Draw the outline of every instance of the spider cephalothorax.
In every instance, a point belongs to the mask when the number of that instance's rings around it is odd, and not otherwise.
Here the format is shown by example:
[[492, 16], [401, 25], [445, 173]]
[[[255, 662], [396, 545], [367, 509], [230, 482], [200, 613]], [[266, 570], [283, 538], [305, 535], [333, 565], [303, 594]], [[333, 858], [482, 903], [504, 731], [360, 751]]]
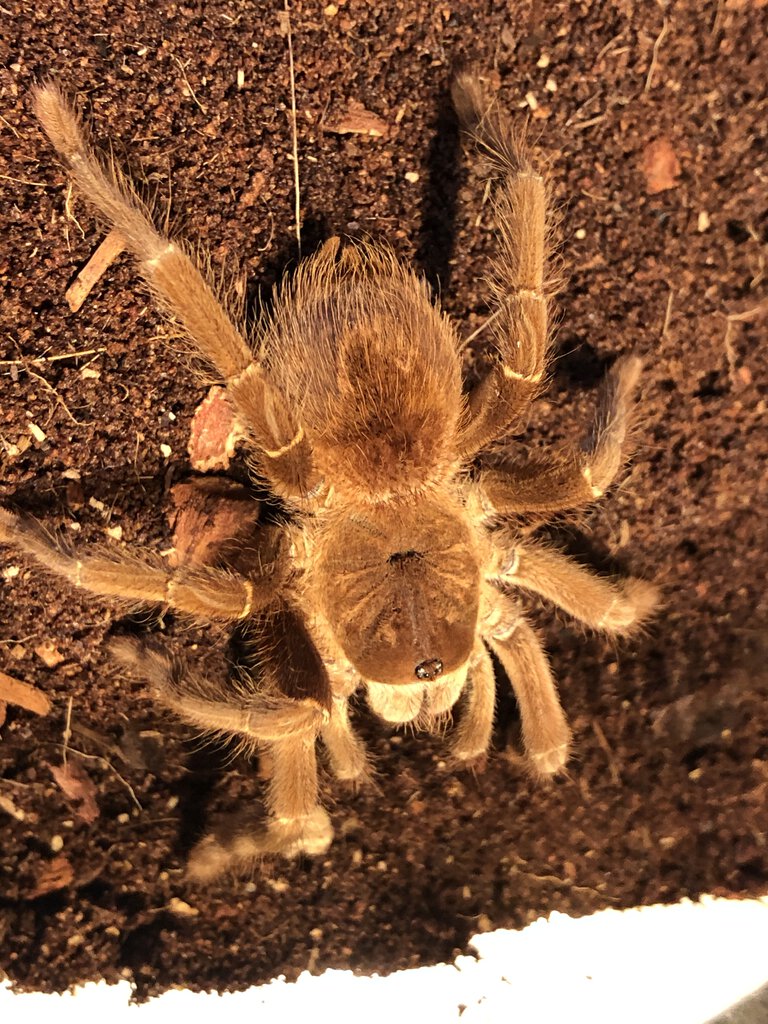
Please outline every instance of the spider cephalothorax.
[[362, 678], [382, 683], [401, 684], [434, 679], [465, 666], [473, 645], [479, 609], [480, 567], [475, 538], [465, 510], [446, 494], [441, 502], [438, 495], [419, 493], [375, 505], [361, 506], [331, 518], [324, 530], [321, 526], [314, 567], [319, 605], [341, 649]]
[[549, 285], [545, 275], [548, 227], [545, 180], [502, 113], [489, 103], [477, 78], [465, 73], [454, 81], [453, 99], [467, 137], [494, 177], [500, 244], [490, 288], [494, 302], [492, 358], [478, 386], [465, 387], [458, 331], [437, 307], [424, 282], [380, 245], [330, 241], [278, 291], [271, 314], [248, 340], [182, 243], [164, 238], [130, 184], [92, 151], [77, 114], [54, 84], [35, 93], [36, 113], [81, 191], [122, 235], [149, 287], [222, 382], [245, 430], [255, 470], [292, 513], [267, 557], [169, 568], [146, 552], [72, 553], [32, 519], [0, 509], [0, 538], [81, 587], [122, 602], [164, 604], [204, 622], [240, 623], [252, 656], [236, 678], [208, 678], [161, 649], [131, 638], [113, 641], [113, 653], [149, 680], [158, 699], [201, 728], [239, 736], [267, 754], [270, 769], [269, 816], [262, 828], [226, 841], [210, 835], [193, 853], [190, 868], [200, 878], [261, 852], [319, 852], [328, 846], [333, 830], [318, 797], [316, 747], [320, 738], [337, 777], [356, 783], [367, 778], [366, 752], [349, 724], [348, 700], [362, 687], [373, 710], [387, 721], [433, 728], [463, 699], [452, 748], [457, 761], [472, 764], [486, 756], [496, 703], [492, 651], [509, 677], [519, 704], [528, 763], [539, 777], [556, 773], [566, 763], [570, 734], [542, 646], [525, 617], [520, 598], [526, 591], [545, 597], [588, 626], [614, 634], [629, 632], [652, 611], [656, 588], [638, 579], [610, 580], [595, 575], [518, 525], [586, 506], [604, 494], [626, 456], [626, 438], [640, 362], [634, 355], [620, 358], [606, 376], [592, 428], [579, 446], [524, 457], [499, 444], [520, 428], [547, 371]]

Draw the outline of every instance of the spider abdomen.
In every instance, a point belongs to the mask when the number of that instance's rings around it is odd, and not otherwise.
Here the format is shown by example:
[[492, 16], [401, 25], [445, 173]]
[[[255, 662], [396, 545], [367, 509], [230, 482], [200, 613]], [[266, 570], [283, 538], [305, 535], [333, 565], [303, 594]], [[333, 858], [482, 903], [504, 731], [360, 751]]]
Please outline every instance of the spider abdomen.
[[374, 501], [426, 486], [451, 474], [456, 460], [456, 437], [464, 408], [458, 338], [452, 325], [435, 306], [426, 283], [398, 262], [387, 250], [368, 245], [349, 244], [338, 259], [330, 245], [300, 266], [293, 283], [284, 289], [263, 343], [270, 379], [296, 410], [302, 429], [311, 440], [317, 467], [330, 485], [351, 492], [361, 492]]

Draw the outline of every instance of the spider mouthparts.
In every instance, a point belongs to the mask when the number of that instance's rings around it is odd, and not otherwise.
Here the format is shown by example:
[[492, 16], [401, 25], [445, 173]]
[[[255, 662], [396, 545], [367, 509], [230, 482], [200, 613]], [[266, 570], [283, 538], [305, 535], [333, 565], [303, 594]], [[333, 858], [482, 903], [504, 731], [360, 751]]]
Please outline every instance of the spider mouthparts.
[[421, 680], [433, 680], [442, 674], [443, 668], [443, 662], [439, 659], [428, 659], [418, 664], [415, 669], [415, 676]]

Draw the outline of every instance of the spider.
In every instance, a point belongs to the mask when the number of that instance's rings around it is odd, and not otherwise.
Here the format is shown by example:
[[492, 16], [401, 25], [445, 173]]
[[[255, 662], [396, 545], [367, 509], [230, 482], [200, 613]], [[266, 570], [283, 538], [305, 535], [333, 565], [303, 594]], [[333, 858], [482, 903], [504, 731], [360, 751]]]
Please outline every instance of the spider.
[[262, 825], [227, 841], [210, 833], [192, 852], [189, 872], [201, 879], [260, 854], [318, 854], [328, 849], [334, 830], [318, 796], [317, 747], [320, 739], [335, 777], [357, 785], [369, 777], [368, 755], [349, 723], [349, 699], [362, 687], [373, 712], [387, 722], [434, 729], [463, 701], [451, 748], [455, 761], [476, 766], [489, 750], [495, 707], [494, 653], [518, 699], [526, 761], [534, 777], [551, 777], [566, 765], [571, 736], [545, 653], [522, 608], [525, 593], [541, 596], [589, 627], [613, 635], [629, 634], [656, 605], [656, 588], [641, 578], [600, 578], [563, 553], [532, 538], [526, 516], [543, 523], [564, 511], [587, 506], [603, 495], [625, 460], [640, 359], [630, 354], [618, 359], [604, 379], [592, 428], [581, 445], [523, 456], [500, 443], [522, 431], [530, 405], [546, 384], [548, 346], [548, 205], [546, 180], [504, 113], [489, 101], [479, 77], [467, 71], [454, 78], [451, 95], [466, 139], [494, 179], [499, 250], [490, 287], [494, 304], [492, 357], [474, 388], [463, 379], [462, 346], [456, 327], [438, 308], [425, 282], [382, 245], [330, 239], [277, 289], [272, 311], [247, 335], [184, 243], [161, 234], [131, 183], [93, 151], [78, 113], [54, 82], [36, 89], [35, 114], [82, 192], [124, 239], [145, 282], [221, 382], [247, 434], [253, 472], [283, 502], [287, 515], [253, 565], [201, 564], [170, 568], [149, 551], [73, 552], [30, 517], [0, 509], [0, 540], [95, 595], [137, 605], [165, 605], [202, 623], [245, 625], [253, 667], [233, 679], [206, 676], [166, 650], [132, 637], [112, 641], [113, 655], [150, 681], [155, 698], [198, 727], [244, 738], [263, 754], [269, 767], [267, 815]]

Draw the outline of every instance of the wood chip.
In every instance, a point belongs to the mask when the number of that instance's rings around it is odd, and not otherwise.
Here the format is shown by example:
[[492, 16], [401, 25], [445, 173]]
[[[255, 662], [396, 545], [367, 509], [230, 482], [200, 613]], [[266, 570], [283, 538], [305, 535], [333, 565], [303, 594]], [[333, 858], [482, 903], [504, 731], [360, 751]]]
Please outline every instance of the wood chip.
[[12, 817], [17, 821], [21, 822], [26, 819], [26, 815], [23, 809], [19, 808], [10, 797], [0, 794], [0, 810]]
[[646, 193], [653, 195], [676, 187], [681, 170], [680, 164], [669, 139], [662, 137], [648, 144], [643, 151], [642, 168], [646, 181]]
[[194, 917], [199, 915], [199, 910], [177, 897], [172, 897], [168, 905], [168, 910], [175, 915], [183, 917]]
[[80, 271], [65, 293], [66, 300], [72, 312], [77, 312], [82, 306], [89, 293], [112, 263], [124, 250], [126, 246], [124, 237], [115, 229], [108, 233], [85, 266]]
[[382, 137], [388, 134], [389, 126], [387, 122], [355, 100], [350, 100], [346, 113], [325, 123], [324, 130], [331, 133], [340, 134], [357, 134], [372, 137]]
[[68, 859], [64, 854], [60, 854], [44, 864], [39, 872], [33, 889], [30, 894], [30, 898], [36, 898], [69, 886], [74, 880], [74, 871]]
[[20, 681], [0, 671], [0, 700], [23, 708], [41, 716], [47, 715], [51, 709], [51, 703], [47, 696], [37, 688], [29, 684]]
[[34, 649], [35, 653], [48, 668], [55, 668], [63, 662], [65, 658], [55, 646], [52, 642], [46, 642], [38, 645]]

